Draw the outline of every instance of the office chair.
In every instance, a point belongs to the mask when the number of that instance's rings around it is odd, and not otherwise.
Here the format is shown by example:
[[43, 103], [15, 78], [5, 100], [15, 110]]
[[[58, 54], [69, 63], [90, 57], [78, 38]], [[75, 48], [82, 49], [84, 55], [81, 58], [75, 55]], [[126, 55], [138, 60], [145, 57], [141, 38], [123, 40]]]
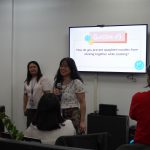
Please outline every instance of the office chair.
[[109, 135], [110, 137], [109, 133], [105, 132], [100, 132], [102, 133], [97, 133], [89, 134], [79, 135], [65, 136], [61, 136], [56, 140], [55, 145], [65, 146], [72, 147], [81, 148], [97, 150], [108, 150], [109, 142]]
[[120, 146], [115, 150], [150, 150], [150, 145], [138, 144], [124, 144]]
[[[35, 142], [41, 143], [41, 140], [37, 138], [33, 138], [24, 136], [22, 140], [22, 141]], [[12, 139], [12, 138], [8, 132], [1, 132], [0, 135], [0, 137], [8, 139]]]

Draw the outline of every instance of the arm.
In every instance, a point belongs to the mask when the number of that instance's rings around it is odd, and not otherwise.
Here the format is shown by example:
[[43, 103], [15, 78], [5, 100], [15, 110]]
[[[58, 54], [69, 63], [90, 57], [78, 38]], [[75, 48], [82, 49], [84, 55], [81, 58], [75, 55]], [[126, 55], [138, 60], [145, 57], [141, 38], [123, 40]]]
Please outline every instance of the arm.
[[79, 100], [80, 108], [81, 117], [80, 122], [80, 128], [81, 132], [85, 132], [86, 127], [85, 122], [86, 106], [85, 99], [85, 93], [76, 93], [78, 100]]
[[137, 94], [135, 94], [132, 98], [131, 104], [130, 107], [129, 114], [130, 118], [137, 121], [138, 114], [137, 116], [138, 112], [138, 105]]
[[27, 108], [26, 108], [28, 100], [27, 94], [24, 94], [23, 99], [23, 106], [24, 114], [26, 112]]

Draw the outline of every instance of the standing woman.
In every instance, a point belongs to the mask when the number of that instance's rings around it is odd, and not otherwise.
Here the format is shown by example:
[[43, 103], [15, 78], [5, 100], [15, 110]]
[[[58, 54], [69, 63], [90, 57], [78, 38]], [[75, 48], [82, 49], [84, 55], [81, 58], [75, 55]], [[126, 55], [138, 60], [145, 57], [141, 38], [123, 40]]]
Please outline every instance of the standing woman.
[[44, 93], [50, 92], [50, 83], [48, 79], [42, 75], [41, 70], [39, 64], [35, 61], [30, 61], [27, 66], [27, 75], [26, 79], [24, 83], [24, 96], [23, 101], [24, 99], [23, 105], [24, 113], [27, 117], [27, 128], [33, 120], [36, 113], [38, 103], [41, 97]]
[[86, 127], [85, 122], [86, 105], [85, 98], [85, 91], [83, 81], [80, 76], [76, 66], [75, 62], [72, 58], [66, 57], [67, 58], [63, 58], [60, 62], [59, 68], [54, 79], [55, 79], [54, 86], [54, 92], [56, 95], [60, 95], [61, 93], [61, 99], [60, 103], [61, 103], [62, 114], [65, 119], [71, 119], [76, 130], [77, 134], [81, 134], [85, 132]]

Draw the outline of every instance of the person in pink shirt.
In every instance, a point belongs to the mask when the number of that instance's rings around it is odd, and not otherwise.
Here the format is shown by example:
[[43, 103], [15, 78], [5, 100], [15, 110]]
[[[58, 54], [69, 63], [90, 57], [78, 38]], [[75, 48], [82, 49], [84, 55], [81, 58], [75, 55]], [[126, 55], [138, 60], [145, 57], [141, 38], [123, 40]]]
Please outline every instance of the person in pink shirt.
[[48, 93], [51, 91], [51, 86], [50, 82], [47, 77], [45, 77], [42, 73], [39, 65], [38, 62], [34, 61], [30, 61], [27, 66], [27, 75], [26, 79], [24, 83], [24, 87], [23, 104], [23, 108], [25, 116], [27, 116], [27, 128], [33, 120], [36, 113], [38, 103], [40, 99], [43, 95], [43, 94]]

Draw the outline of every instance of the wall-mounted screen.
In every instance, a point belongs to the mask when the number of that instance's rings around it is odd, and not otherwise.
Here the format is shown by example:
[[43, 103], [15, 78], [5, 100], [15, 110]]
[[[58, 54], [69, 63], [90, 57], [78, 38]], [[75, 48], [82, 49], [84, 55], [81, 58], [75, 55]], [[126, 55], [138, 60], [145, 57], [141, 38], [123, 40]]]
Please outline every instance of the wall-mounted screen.
[[70, 38], [69, 42], [70, 46], [70, 57], [74, 59], [77, 65], [78, 71], [93, 72], [109, 72], [132, 73], [146, 73], [146, 68], [147, 56], [146, 58], [147, 50], [147, 46], [148, 24], [133, 24], [131, 25], [111, 25], [107, 26], [103, 25], [95, 26], [83, 26], [69, 27], [69, 34]]

